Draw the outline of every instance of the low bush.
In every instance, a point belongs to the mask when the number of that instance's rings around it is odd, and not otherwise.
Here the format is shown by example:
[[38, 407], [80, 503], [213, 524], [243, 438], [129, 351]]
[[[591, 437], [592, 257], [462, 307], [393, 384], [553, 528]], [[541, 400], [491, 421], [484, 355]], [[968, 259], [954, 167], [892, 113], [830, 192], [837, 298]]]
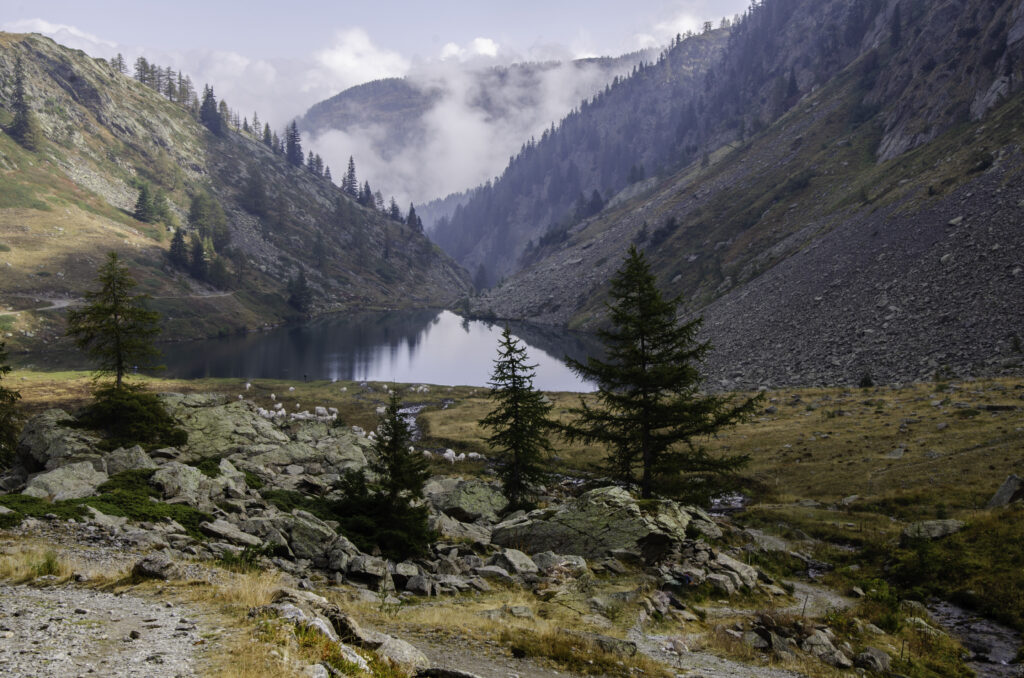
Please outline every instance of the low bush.
[[112, 386], [105, 386], [94, 391], [94, 401], [83, 410], [74, 425], [100, 432], [105, 437], [99, 446], [107, 451], [122, 447], [140, 445], [148, 450], [182, 445], [187, 442], [187, 433], [177, 426], [156, 395], [133, 387], [116, 388]]

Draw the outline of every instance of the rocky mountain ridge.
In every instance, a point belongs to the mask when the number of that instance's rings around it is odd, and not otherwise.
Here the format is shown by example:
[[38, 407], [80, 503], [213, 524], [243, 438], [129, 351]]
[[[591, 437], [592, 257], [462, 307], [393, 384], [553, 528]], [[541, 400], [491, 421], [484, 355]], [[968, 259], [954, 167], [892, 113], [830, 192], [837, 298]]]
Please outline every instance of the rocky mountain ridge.
[[[91, 284], [97, 264], [107, 250], [118, 249], [165, 320], [165, 338], [197, 337], [278, 323], [301, 315], [288, 304], [288, 283], [302, 272], [310, 289], [310, 315], [354, 308], [439, 307], [458, 297], [468, 286], [467, 276], [421, 234], [353, 202], [328, 180], [302, 167], [294, 167], [254, 138], [231, 129], [219, 137], [200, 124], [186, 108], [113, 69], [108, 63], [62, 47], [44, 37], [4, 34], [0, 36], [0, 71], [6, 75], [0, 93], [0, 116], [9, 116], [15, 55], [23, 57], [27, 97], [47, 141], [37, 153], [27, 151], [6, 135], [0, 135], [0, 239], [4, 271], [2, 292], [7, 310], [23, 312], [10, 318], [8, 340], [12, 348], [37, 348], [61, 334], [60, 317], [38, 312], [44, 299], [76, 299]], [[227, 276], [216, 289], [169, 264], [167, 249], [173, 226], [189, 229], [188, 216], [191, 198], [206, 190], [226, 213], [228, 238], [214, 256], [224, 264]], [[132, 215], [142, 181], [166, 196], [168, 216], [158, 223], [137, 222]]]
[[[793, 73], [802, 98], [761, 131], [735, 140], [662, 180], [646, 182], [537, 250], [526, 270], [471, 303], [478, 314], [590, 329], [602, 323], [605, 283], [632, 242], [645, 249], [667, 293], [683, 295], [687, 315], [704, 315], [706, 336], [716, 345], [707, 368], [716, 388], [751, 388], [767, 385], [856, 383], [866, 377], [886, 382], [985, 374], [1019, 374], [1023, 360], [1020, 351], [1021, 199], [1021, 54], [1024, 49], [1024, 10], [1020, 3], [915, 5], [912, 13], [901, 3], [859, 3], [850, 7], [875, 8], [855, 24], [839, 22], [823, 35], [850, 36], [835, 58], [820, 63], [827, 80], [808, 89], [804, 79], [814, 74], [780, 42], [762, 63], [775, 74]], [[755, 30], [781, 23], [784, 34], [805, 32], [811, 17], [848, 17], [849, 12], [819, 3], [765, 2], [750, 21]], [[716, 74], [751, 50], [738, 48], [738, 26]], [[896, 18], [901, 16], [901, 36], [892, 37]]]

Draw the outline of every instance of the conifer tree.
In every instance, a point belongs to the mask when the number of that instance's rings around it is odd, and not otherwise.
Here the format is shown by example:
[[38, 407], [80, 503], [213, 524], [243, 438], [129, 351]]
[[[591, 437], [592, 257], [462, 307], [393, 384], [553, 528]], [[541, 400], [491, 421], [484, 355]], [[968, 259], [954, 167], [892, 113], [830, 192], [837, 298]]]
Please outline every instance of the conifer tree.
[[424, 231], [422, 222], [416, 213], [413, 204], [410, 203], [409, 211], [406, 217], [406, 223], [413, 231], [420, 232]]
[[240, 202], [243, 208], [256, 216], [263, 217], [267, 215], [269, 210], [269, 201], [262, 176], [258, 169], [254, 165], [249, 168], [249, 175], [242, 193]]
[[30, 151], [38, 150], [41, 146], [43, 137], [34, 113], [31, 109], [25, 87], [25, 77], [24, 66], [21, 55], [17, 54], [15, 59], [14, 78], [14, 90], [12, 99], [13, 119], [8, 129], [8, 134], [24, 148]]
[[[0, 469], [6, 469], [14, 457], [18, 442], [18, 437], [20, 426], [20, 417], [17, 408], [17, 403], [21, 396], [18, 391], [0, 385]], [[11, 371], [11, 367], [7, 364], [7, 353], [4, 342], [0, 342], [0, 381]]]
[[296, 121], [292, 121], [286, 128], [285, 145], [285, 152], [286, 160], [295, 167], [303, 167], [304, 159], [301, 143], [301, 136], [298, 130]]
[[310, 309], [312, 298], [312, 294], [303, 268], [300, 265], [297, 277], [291, 279], [288, 284], [288, 303], [297, 310], [304, 313]]
[[747, 399], [737, 405], [728, 398], [700, 393], [703, 378], [698, 369], [711, 344], [696, 341], [701, 319], [679, 324], [676, 318], [681, 299], [664, 300], [644, 255], [632, 244], [623, 265], [612, 278], [610, 294], [613, 301], [607, 305], [611, 327], [597, 332], [605, 347], [605, 359], [591, 357], [584, 363], [569, 359], [569, 366], [579, 375], [598, 384], [595, 406], [581, 400], [581, 407], [573, 410], [577, 419], [563, 430], [569, 439], [609, 446], [608, 469], [616, 480], [640, 487], [641, 497], [650, 499], [656, 491], [706, 500], [720, 489], [721, 481], [748, 462], [745, 456], [712, 457], [697, 445], [698, 439], [750, 417], [759, 399]]
[[134, 218], [139, 221], [146, 223], [152, 223], [158, 220], [159, 214], [155, 199], [150, 186], [147, 182], [142, 182], [140, 186], [139, 193], [133, 213]]
[[262, 140], [265, 145], [270, 148], [274, 148], [273, 139], [270, 128], [269, 123], [264, 123]]
[[536, 365], [528, 364], [526, 350], [510, 332], [506, 325], [499, 343], [498, 354], [489, 383], [491, 390], [489, 395], [495, 408], [479, 422], [482, 426], [492, 431], [486, 442], [499, 454], [497, 472], [503, 483], [503, 492], [513, 508], [519, 508], [527, 505], [532, 493], [531, 488], [544, 478], [543, 456], [551, 450], [548, 434], [554, 426], [549, 417], [552, 407], [543, 394], [532, 387]]
[[324, 175], [323, 173], [324, 178], [333, 183], [332, 177], [331, 174], [330, 167], [325, 165], [324, 170]]
[[169, 259], [174, 266], [184, 269], [188, 268], [189, 258], [188, 248], [185, 242], [184, 231], [180, 228], [176, 228], [171, 241], [169, 251]]
[[190, 274], [197, 280], [206, 280], [208, 269], [207, 251], [202, 239], [193, 233], [191, 237], [189, 263]]
[[389, 505], [394, 507], [407, 506], [414, 500], [423, 499], [423, 487], [430, 475], [425, 458], [419, 454], [413, 453], [410, 449], [412, 441], [408, 425], [400, 411], [400, 402], [398, 394], [392, 391], [384, 413], [381, 417], [377, 430], [377, 439], [374, 446], [375, 458], [369, 462], [369, 468], [377, 476], [376, 487]]
[[357, 179], [356, 170], [354, 162], [354, 158], [350, 155], [347, 171], [342, 181], [342, 190], [353, 199], [357, 199], [359, 192], [359, 185]]
[[137, 285], [127, 268], [123, 265], [115, 252], [110, 252], [105, 263], [99, 269], [97, 278], [100, 288], [85, 292], [86, 305], [82, 308], [69, 310], [67, 316], [67, 334], [74, 339], [76, 345], [96, 361], [98, 374], [112, 374], [115, 378], [114, 389], [122, 389], [124, 375], [134, 367], [148, 368], [155, 367], [159, 354], [153, 343], [159, 331], [158, 314], [145, 308], [148, 295], [133, 295], [132, 291]]
[[202, 102], [200, 106], [200, 122], [205, 126], [213, 133], [218, 136], [223, 136], [226, 131], [226, 126], [219, 110], [218, 104], [212, 87], [205, 85], [204, 89]]

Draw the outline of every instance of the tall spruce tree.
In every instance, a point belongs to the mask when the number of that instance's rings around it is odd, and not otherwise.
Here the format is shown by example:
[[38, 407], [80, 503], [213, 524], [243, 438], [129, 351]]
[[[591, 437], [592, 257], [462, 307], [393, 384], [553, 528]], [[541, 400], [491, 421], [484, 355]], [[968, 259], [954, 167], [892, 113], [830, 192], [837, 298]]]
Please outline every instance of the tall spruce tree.
[[70, 310], [67, 315], [67, 335], [73, 338], [77, 346], [95, 360], [99, 375], [114, 375], [114, 389], [122, 389], [124, 375], [133, 367], [154, 368], [160, 355], [153, 343], [159, 332], [157, 313], [146, 308], [147, 294], [135, 295], [131, 293], [137, 285], [126, 266], [122, 264], [116, 252], [109, 252], [105, 263], [100, 266], [97, 277], [99, 289], [85, 292], [86, 305], [82, 308]]
[[301, 137], [296, 121], [292, 121], [286, 128], [285, 141], [285, 152], [286, 160], [291, 164], [297, 167], [303, 167], [304, 163], [304, 157], [302, 152]]
[[205, 126], [213, 133], [218, 136], [223, 136], [226, 132], [226, 126], [219, 110], [217, 101], [212, 87], [207, 84], [204, 88], [202, 100], [199, 113], [200, 122]]
[[605, 347], [605, 359], [591, 357], [584, 363], [570, 359], [568, 364], [578, 375], [599, 385], [594, 406], [581, 399], [581, 406], [573, 411], [577, 419], [563, 429], [569, 440], [604, 444], [609, 448], [608, 469], [616, 480], [639, 487], [642, 498], [651, 498], [656, 492], [691, 499], [709, 500], [749, 459], [744, 456], [711, 457], [697, 442], [724, 427], [742, 421], [753, 413], [758, 398], [735, 403], [731, 399], [702, 393], [699, 364], [710, 349], [710, 343], [696, 341], [702, 319], [680, 324], [676, 319], [681, 298], [664, 299], [644, 255], [631, 245], [623, 264], [611, 280], [611, 303], [607, 304], [611, 327], [597, 332]]
[[157, 206], [156, 199], [148, 182], [142, 182], [139, 189], [139, 194], [134, 208], [133, 215], [136, 220], [146, 223], [152, 223], [158, 220], [160, 211]]
[[38, 150], [41, 146], [43, 137], [34, 113], [31, 109], [25, 87], [25, 74], [23, 61], [21, 55], [17, 54], [15, 59], [14, 76], [14, 90], [12, 99], [13, 119], [7, 130], [8, 134], [24, 148], [30, 151]]
[[532, 487], [544, 479], [543, 461], [545, 454], [550, 452], [551, 446], [548, 436], [554, 425], [549, 417], [552, 407], [544, 395], [533, 387], [536, 365], [528, 364], [526, 350], [505, 326], [499, 343], [498, 354], [489, 383], [491, 388], [489, 396], [495, 408], [479, 422], [493, 433], [486, 439], [490, 447], [498, 453], [497, 473], [503, 484], [503, 492], [513, 508], [526, 507], [532, 497]]
[[[16, 403], [22, 398], [18, 391], [0, 385], [0, 469], [6, 469], [13, 460], [18, 442], [18, 436], [20, 428], [20, 418]], [[11, 367], [7, 364], [7, 351], [4, 343], [0, 341], [0, 381], [11, 371]]]
[[400, 410], [401, 404], [398, 394], [392, 390], [387, 405], [377, 428], [377, 439], [374, 445], [375, 458], [368, 464], [370, 469], [377, 477], [375, 486], [389, 506], [407, 508], [414, 500], [423, 499], [423, 487], [430, 475], [425, 457], [410, 450], [412, 439], [409, 427]]
[[185, 242], [184, 231], [180, 228], [176, 228], [171, 241], [169, 251], [169, 258], [172, 264], [178, 268], [187, 269], [189, 262], [189, 257], [188, 248]]
[[350, 156], [346, 173], [343, 178], [341, 188], [350, 197], [354, 199], [358, 198], [359, 192], [359, 188], [354, 161], [354, 157]]

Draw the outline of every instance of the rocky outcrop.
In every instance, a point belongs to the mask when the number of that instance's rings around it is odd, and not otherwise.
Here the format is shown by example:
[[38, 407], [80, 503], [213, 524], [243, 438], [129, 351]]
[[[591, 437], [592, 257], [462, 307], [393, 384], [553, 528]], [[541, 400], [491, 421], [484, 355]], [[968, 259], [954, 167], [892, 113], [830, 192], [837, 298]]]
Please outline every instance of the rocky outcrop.
[[94, 494], [98, 486], [108, 479], [107, 474], [96, 470], [90, 462], [85, 461], [68, 464], [54, 470], [38, 474], [30, 479], [23, 494], [55, 501], [83, 498]]
[[68, 426], [68, 422], [73, 421], [72, 417], [62, 409], [50, 409], [30, 419], [23, 428], [18, 447], [18, 461], [29, 471], [52, 470], [67, 464], [79, 461], [88, 461], [96, 465], [101, 465], [101, 456], [97, 451], [100, 440], [95, 435]]
[[508, 502], [497, 485], [477, 480], [464, 480], [460, 478], [434, 478], [424, 486], [424, 496], [435, 508], [461, 522], [470, 523], [482, 519], [488, 522], [496, 522], [499, 514], [507, 507]]
[[655, 561], [675, 544], [684, 542], [689, 528], [696, 534], [720, 536], [720, 530], [705, 512], [695, 507], [682, 507], [672, 501], [657, 500], [644, 503], [644, 508], [623, 489], [614, 486], [593, 490], [556, 508], [537, 510], [519, 518], [496, 525], [492, 533], [492, 542], [506, 546], [520, 546], [532, 552], [549, 551], [579, 555], [590, 558], [603, 557], [616, 550], [634, 551], [650, 562]]

